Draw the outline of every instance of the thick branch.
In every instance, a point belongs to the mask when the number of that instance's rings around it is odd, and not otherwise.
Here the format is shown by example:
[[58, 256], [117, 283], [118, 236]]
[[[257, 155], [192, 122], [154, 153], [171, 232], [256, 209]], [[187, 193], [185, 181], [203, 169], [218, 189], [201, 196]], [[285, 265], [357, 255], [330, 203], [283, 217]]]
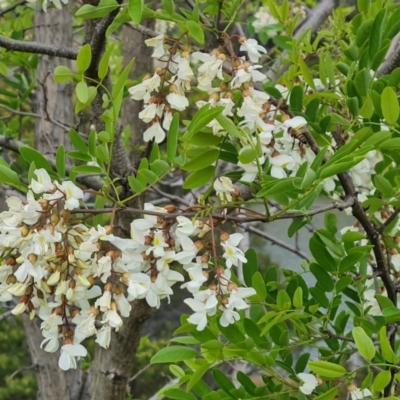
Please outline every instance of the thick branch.
[[41, 54], [75, 60], [78, 54], [78, 50], [73, 48], [57, 46], [49, 44], [45, 44], [32, 41], [21, 41], [8, 38], [0, 35], [0, 47], [4, 47], [8, 50], [18, 51], [30, 53]]

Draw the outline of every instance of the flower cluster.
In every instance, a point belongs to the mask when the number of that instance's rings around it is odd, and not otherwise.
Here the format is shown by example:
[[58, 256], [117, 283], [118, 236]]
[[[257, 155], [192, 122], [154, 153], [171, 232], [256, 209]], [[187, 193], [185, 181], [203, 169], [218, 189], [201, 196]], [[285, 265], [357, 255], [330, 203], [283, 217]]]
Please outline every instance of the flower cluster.
[[[210, 231], [219, 222], [214, 220], [212, 226], [200, 219], [191, 220], [182, 215], [174, 218], [161, 217], [175, 211], [175, 206], [158, 207], [145, 203], [144, 216], [131, 222], [131, 238], [121, 238], [114, 235], [111, 226], [88, 227], [79, 219], [82, 215], [78, 208], [83, 198], [84, 192], [70, 180], [61, 184], [52, 180], [44, 169], [35, 170], [36, 178], [32, 180], [25, 202], [14, 196], [6, 200], [10, 210], [0, 213], [0, 301], [11, 301], [13, 296], [21, 298], [11, 313], [17, 315], [27, 311], [33, 319], [36, 313], [42, 321], [41, 328], [44, 339], [40, 345], [45, 351], [54, 352], [60, 348], [60, 337], [63, 343], [59, 361], [60, 369], [75, 368], [78, 359], [86, 355], [86, 349], [81, 343], [85, 338], [95, 335], [97, 344], [108, 349], [112, 329], [118, 330], [123, 324], [122, 318], [130, 315], [133, 300], [143, 299], [152, 307], [159, 308], [161, 300], [173, 294], [172, 286], [177, 282], [184, 282], [184, 276], [172, 268], [179, 265], [189, 273], [190, 281], [182, 285], [195, 297], [185, 301], [196, 312], [188, 319], [203, 330], [207, 323], [207, 316], [216, 314], [218, 308], [221, 314], [221, 324], [225, 326], [239, 319], [237, 311], [249, 307], [243, 299], [255, 293], [253, 289], [240, 288], [230, 280], [230, 268], [246, 260], [242, 251], [237, 247], [243, 235], [222, 233], [220, 245], [216, 246], [208, 237]], [[161, 216], [147, 215], [146, 210], [151, 214], [157, 213]], [[209, 286], [205, 285], [210, 278]]]

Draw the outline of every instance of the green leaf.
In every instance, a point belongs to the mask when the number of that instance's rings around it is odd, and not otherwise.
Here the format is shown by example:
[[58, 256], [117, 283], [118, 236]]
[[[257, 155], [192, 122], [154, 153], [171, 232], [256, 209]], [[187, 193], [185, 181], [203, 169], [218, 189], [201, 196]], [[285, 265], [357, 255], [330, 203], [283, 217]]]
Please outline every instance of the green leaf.
[[144, 6], [144, 1], [142, 0], [128, 0], [128, 6], [129, 14], [133, 22], [137, 24], [140, 24], [142, 17], [143, 10]]
[[383, 116], [390, 125], [395, 125], [399, 116], [400, 112], [399, 105], [396, 93], [392, 87], [386, 86], [381, 95], [381, 104]]
[[65, 150], [64, 145], [59, 145], [56, 152], [56, 168], [58, 173], [61, 178], [65, 178], [66, 172], [66, 163]]
[[244, 164], [247, 164], [253, 162], [257, 157], [257, 151], [251, 148], [248, 148], [246, 149], [240, 153], [238, 157], [240, 162]]
[[76, 61], [77, 67], [80, 72], [85, 72], [89, 67], [90, 66], [92, 57], [91, 48], [90, 44], [86, 44], [81, 47], [81, 48], [78, 53]]
[[337, 378], [341, 377], [347, 373], [346, 369], [342, 366], [330, 362], [324, 361], [311, 361], [308, 363], [308, 367], [316, 374], [322, 376], [320, 377], [333, 378]]
[[341, 162], [334, 163], [333, 165], [324, 166], [320, 171], [319, 177], [320, 179], [324, 179], [338, 174], [344, 172], [353, 167], [359, 163], [364, 159], [364, 156], [355, 156], [352, 160]]
[[166, 161], [159, 159], [151, 163], [150, 168], [156, 175], [160, 176], [164, 173], [169, 171], [170, 170], [170, 166], [169, 165]]
[[205, 152], [199, 155], [188, 162], [182, 167], [183, 170], [190, 171], [196, 171], [204, 168], [212, 164], [216, 161], [217, 161], [220, 153], [220, 149], [211, 149], [209, 150], [205, 150]]
[[212, 364], [205, 364], [196, 369], [196, 370], [191, 377], [188, 383], [186, 391], [189, 392], [197, 383], [210, 368]]
[[54, 71], [54, 81], [57, 83], [62, 83], [69, 82], [74, 74], [72, 72], [68, 67], [62, 66], [57, 66]]
[[390, 370], [386, 370], [378, 373], [374, 380], [372, 387], [373, 392], [382, 392], [389, 384], [391, 380], [391, 374]]
[[182, 140], [186, 140], [190, 139], [193, 135], [202, 129], [219, 115], [224, 109], [224, 107], [219, 107], [211, 108], [208, 104], [201, 108], [194, 116], [188, 127], [187, 131], [182, 138]]
[[213, 369], [212, 371], [213, 377], [215, 381], [219, 386], [222, 389], [229, 395], [230, 391], [235, 389], [235, 387], [231, 380], [221, 371], [217, 369]]
[[18, 175], [15, 171], [11, 170], [8, 166], [0, 165], [0, 182], [7, 184], [16, 188], [24, 192], [28, 191], [27, 190], [26, 186], [21, 183]]
[[242, 266], [244, 281], [247, 286], [252, 286], [252, 278], [254, 274], [258, 269], [258, 262], [257, 253], [253, 248], [249, 248], [246, 252], [245, 255], [247, 262], [242, 264], [244, 265]]
[[185, 189], [192, 189], [197, 188], [206, 184], [214, 177], [215, 170], [215, 166], [209, 166], [205, 168], [198, 170], [189, 175], [185, 180], [184, 184], [181, 186]]
[[252, 279], [252, 287], [255, 289], [260, 300], [261, 301], [265, 299], [267, 295], [267, 292], [265, 283], [261, 274], [258, 270], [253, 274]]
[[379, 149], [384, 150], [396, 150], [400, 149], [400, 138], [393, 138], [385, 141], [379, 145]]
[[303, 90], [299, 85], [295, 85], [297, 86], [294, 86], [291, 92], [290, 99], [290, 107], [295, 111], [302, 111], [303, 103]]
[[298, 60], [298, 64], [300, 68], [301, 74], [302, 74], [305, 81], [314, 91], [315, 89], [315, 85], [311, 74], [308, 67], [302, 58], [299, 58]]
[[357, 7], [360, 13], [362, 13], [367, 14], [369, 10], [370, 4], [370, 0], [357, 0]]
[[324, 393], [316, 397], [314, 397], [314, 400], [331, 400], [335, 399], [338, 392], [338, 389], [335, 387], [328, 390]]
[[96, 18], [101, 18], [107, 15], [112, 11], [120, 7], [116, 0], [100, 0], [99, 5], [95, 6], [88, 4], [83, 5], [76, 13], [75, 16], [81, 18], [85, 19]]
[[178, 346], [171, 346], [164, 348], [160, 350], [151, 358], [150, 362], [151, 364], [166, 363], [172, 363], [186, 360], [191, 359], [196, 357], [198, 353], [197, 351], [191, 348], [185, 346], [181, 346], [177, 345]]
[[370, 72], [370, 71], [365, 68], [360, 71], [357, 74], [354, 80], [354, 83], [357, 91], [360, 96], [366, 96], [371, 83], [372, 79]]
[[167, 397], [168, 398], [178, 400], [196, 400], [197, 398], [193, 395], [190, 393], [188, 393], [181, 389], [177, 388], [172, 388], [166, 390], [162, 392], [162, 395]]
[[35, 162], [36, 166], [38, 169], [43, 168], [49, 172], [53, 170], [50, 164], [46, 158], [39, 152], [31, 147], [26, 147], [24, 146], [19, 149], [20, 153], [28, 163]]
[[82, 81], [78, 83], [75, 89], [76, 94], [78, 99], [82, 104], [86, 104], [88, 102], [89, 96], [88, 86], [87, 86], [86, 82]]
[[204, 33], [203, 29], [199, 23], [191, 20], [187, 20], [186, 23], [187, 28], [190, 34], [199, 44], [203, 44], [204, 42]]
[[218, 122], [226, 132], [227, 132], [234, 137], [239, 138], [241, 138], [243, 135], [233, 122], [233, 121], [228, 118], [222, 114], [218, 114], [216, 118]]
[[158, 176], [152, 171], [146, 169], [142, 169], [138, 171], [137, 176], [140, 181], [143, 182], [145, 181], [150, 183], [154, 183], [158, 181]]
[[302, 308], [303, 306], [303, 291], [302, 287], [298, 286], [295, 291], [293, 297], [293, 306], [296, 308]]
[[87, 146], [81, 137], [74, 129], [70, 129], [69, 133], [69, 137], [74, 147], [79, 151], [83, 153], [88, 153], [88, 148]]
[[372, 360], [375, 355], [376, 351], [372, 340], [370, 336], [367, 335], [362, 327], [354, 327], [352, 330], [352, 335], [355, 341], [356, 346], [361, 356], [368, 360]]
[[311, 272], [315, 277], [317, 281], [319, 287], [323, 289], [326, 292], [331, 292], [334, 288], [334, 284], [331, 276], [327, 273], [325, 269], [318, 264], [314, 263], [310, 263], [310, 270]]
[[384, 22], [385, 18], [386, 20], [387, 9], [383, 7], [375, 17], [371, 32], [369, 46], [369, 57], [370, 61], [372, 61], [381, 48]]
[[111, 43], [107, 48], [103, 55], [102, 55], [101, 59], [99, 63], [98, 71], [98, 75], [99, 79], [103, 80], [106, 76], [108, 71], [109, 63], [109, 59], [113, 50], [113, 43]]
[[123, 89], [126, 82], [129, 74], [134, 64], [135, 60], [134, 57], [125, 68], [117, 80], [112, 90], [112, 95], [113, 99], [116, 99], [117, 97]]
[[395, 364], [399, 361], [398, 360], [393, 350], [387, 337], [386, 328], [384, 325], [380, 330], [379, 333], [379, 342], [382, 354], [385, 360], [390, 363]]
[[390, 181], [381, 175], [376, 174], [374, 178], [374, 185], [383, 195], [388, 196], [392, 196], [394, 193], [394, 188]]

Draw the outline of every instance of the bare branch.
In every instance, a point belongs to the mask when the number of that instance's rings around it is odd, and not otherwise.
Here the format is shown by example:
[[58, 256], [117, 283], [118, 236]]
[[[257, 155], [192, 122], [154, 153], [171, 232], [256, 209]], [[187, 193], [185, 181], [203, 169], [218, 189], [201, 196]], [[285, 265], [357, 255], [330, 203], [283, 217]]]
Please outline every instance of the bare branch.
[[127, 23], [126, 26], [140, 33], [145, 36], [151, 37], [155, 37], [160, 35], [161, 34], [151, 29], [141, 25], [139, 25], [132, 23]]
[[[27, 116], [35, 118], [39, 118], [41, 119], [43, 118], [41, 115], [29, 112], [26, 112], [12, 109], [2, 104], [0, 104], [0, 108], [2, 108], [16, 115]], [[57, 121], [52, 120], [49, 118], [44, 118], [47, 121], [64, 129], [67, 131], [72, 128], [68, 126]]]
[[13, 372], [9, 378], [6, 380], [10, 381], [19, 373], [23, 371], [32, 369], [37, 367], [36, 365], [32, 365], [28, 367], [24, 367], [17, 370]]
[[8, 38], [4, 36], [0, 35], [0, 47], [6, 48], [7, 50], [16, 51], [20, 51], [30, 53], [41, 54], [75, 60], [77, 56], [79, 50], [69, 47], [64, 47], [56, 46], [49, 44], [45, 44], [32, 41], [21, 41]]
[[266, 239], [272, 243], [289, 251], [295, 254], [301, 258], [309, 262], [310, 260], [309, 256], [307, 254], [293, 246], [292, 246], [285, 242], [279, 239], [278, 239], [271, 235], [252, 226], [245, 226], [242, 228], [259, 236], [265, 239]]
[[10, 311], [8, 311], [0, 315], [0, 322], [4, 320], [10, 316], [12, 315], [11, 309]]
[[131, 382], [138, 378], [140, 375], [144, 373], [147, 369], [153, 365], [153, 364], [150, 363], [148, 364], [137, 372], [135, 375], [130, 378], [128, 382], [130, 383]]

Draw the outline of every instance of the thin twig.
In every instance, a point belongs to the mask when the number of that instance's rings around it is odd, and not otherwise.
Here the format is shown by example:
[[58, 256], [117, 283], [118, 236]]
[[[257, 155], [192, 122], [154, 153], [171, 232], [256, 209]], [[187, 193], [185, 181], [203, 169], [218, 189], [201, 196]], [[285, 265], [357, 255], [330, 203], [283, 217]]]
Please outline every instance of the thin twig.
[[28, 366], [30, 367], [25, 367], [21, 368], [18, 370], [17, 370], [11, 374], [11, 376], [6, 380], [10, 381], [19, 373], [23, 371], [28, 370], [35, 368], [36, 368], [36, 365], [32, 364], [34, 365]]
[[387, 227], [394, 221], [399, 214], [400, 212], [400, 207], [398, 207], [389, 217], [381, 226], [377, 227], [377, 230], [381, 235]]
[[[1, 104], [0, 103], [0, 108], [2, 108], [16, 115], [27, 116], [42, 119], [42, 116], [38, 114], [16, 110], [13, 109], [5, 105]], [[67, 131], [72, 128], [57, 121], [52, 120], [49, 118], [44, 118], [44, 120], [49, 122]]]
[[11, 309], [10, 311], [8, 311], [0, 315], [0, 322], [4, 320], [10, 316], [12, 315]]
[[309, 262], [310, 260], [309, 256], [307, 254], [293, 246], [292, 246], [285, 242], [271, 235], [252, 226], [243, 226], [244, 229], [268, 240], [274, 244], [287, 250], [295, 254], [301, 258]]
[[136, 374], [129, 379], [128, 383], [129, 383], [135, 380], [136, 379], [142, 374], [150, 367], [154, 364], [148, 363], [150, 364], [148, 364], [137, 372]]

